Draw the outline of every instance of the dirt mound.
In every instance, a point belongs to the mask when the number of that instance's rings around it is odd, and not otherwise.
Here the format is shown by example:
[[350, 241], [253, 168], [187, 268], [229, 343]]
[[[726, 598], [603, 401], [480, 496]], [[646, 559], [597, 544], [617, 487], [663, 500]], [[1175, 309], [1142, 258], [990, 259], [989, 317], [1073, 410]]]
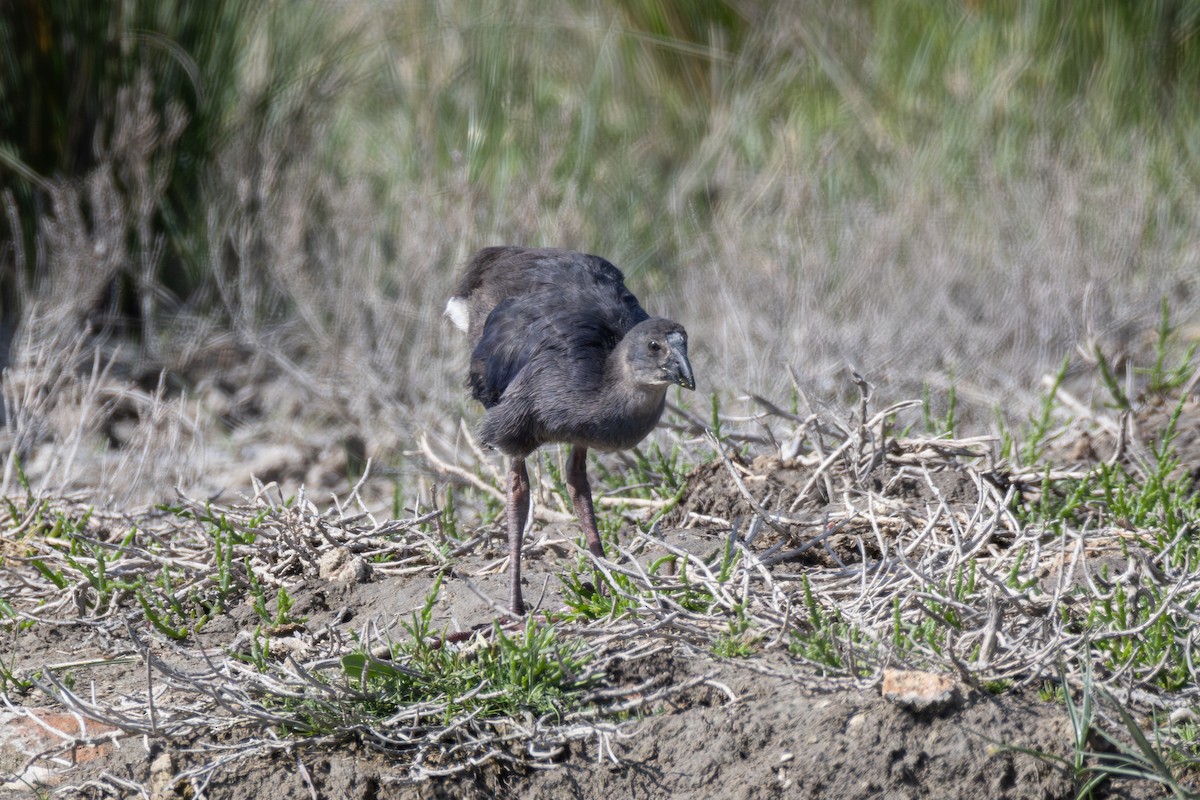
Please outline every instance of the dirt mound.
[[888, 509], [913, 518], [906, 509], [919, 510], [936, 503], [961, 513], [979, 501], [979, 479], [1001, 486], [1006, 477], [1001, 473], [979, 469], [978, 461], [984, 453], [983, 440], [906, 440], [889, 440], [887, 457], [856, 467], [853, 455], [783, 459], [773, 454], [746, 459], [735, 453], [702, 465], [690, 472], [678, 504], [664, 519], [669, 524], [716, 531], [736, 529], [741, 540], [771, 564], [789, 561], [826, 567], [843, 565], [879, 556], [880, 550], [871, 533], [871, 521], [861, 515], [845, 513], [848, 497], [859, 498], [869, 495], [880, 504], [881, 512]]
[[652, 798], [888, 797], [893, 798], [944, 797], [1032, 798], [1073, 797], [1069, 780], [1029, 756], [996, 751], [995, 744], [1014, 744], [1061, 754], [1070, 729], [1061, 710], [980, 695], [946, 716], [913, 713], [881, 699], [877, 690], [802, 687], [784, 678], [756, 675], [737, 684], [741, 694], [736, 704], [709, 706], [696, 704], [646, 719], [625, 750], [620, 763], [605, 762], [603, 753], [586, 752], [558, 770], [528, 778], [519, 785], [519, 796], [535, 798], [629, 796]]

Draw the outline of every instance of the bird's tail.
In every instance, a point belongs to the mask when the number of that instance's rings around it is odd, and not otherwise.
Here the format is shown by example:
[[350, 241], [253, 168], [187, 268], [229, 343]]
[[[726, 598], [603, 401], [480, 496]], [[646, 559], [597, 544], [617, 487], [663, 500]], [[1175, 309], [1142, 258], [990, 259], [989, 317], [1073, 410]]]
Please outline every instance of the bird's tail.
[[456, 296], [449, 299], [446, 305], [444, 313], [453, 323], [456, 327], [465, 332], [468, 330], [469, 320], [469, 305], [466, 298]]

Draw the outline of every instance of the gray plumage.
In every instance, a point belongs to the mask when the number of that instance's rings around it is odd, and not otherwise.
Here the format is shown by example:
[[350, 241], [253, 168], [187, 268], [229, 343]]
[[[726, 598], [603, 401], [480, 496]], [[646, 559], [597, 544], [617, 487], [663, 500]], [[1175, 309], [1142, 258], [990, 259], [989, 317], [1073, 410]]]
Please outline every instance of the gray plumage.
[[693, 390], [694, 380], [687, 354], [687, 333], [681, 325], [670, 320], [650, 317], [624, 285], [622, 272], [603, 258], [564, 250], [491, 247], [475, 253], [447, 307], [447, 315], [467, 332], [472, 351], [468, 383], [474, 396], [487, 410], [479, 432], [482, 441], [511, 457], [509, 489], [509, 534], [512, 551], [513, 611], [523, 613], [519, 579], [520, 540], [528, 508], [528, 480], [523, 460], [540, 445], [559, 441], [573, 445], [566, 482], [592, 553], [602, 556], [586, 474], [586, 449], [615, 450], [633, 447], [655, 427], [663, 411], [667, 389], [674, 383]]

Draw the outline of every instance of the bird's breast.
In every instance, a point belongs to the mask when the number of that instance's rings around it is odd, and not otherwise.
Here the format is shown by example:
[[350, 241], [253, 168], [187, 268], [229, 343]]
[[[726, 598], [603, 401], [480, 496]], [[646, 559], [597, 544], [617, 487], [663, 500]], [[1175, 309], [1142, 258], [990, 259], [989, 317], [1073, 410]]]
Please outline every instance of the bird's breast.
[[567, 424], [546, 424], [547, 441], [560, 441], [583, 445], [591, 449], [606, 451], [624, 450], [637, 445], [655, 428], [661, 416], [665, 403], [665, 392], [657, 397], [639, 402], [628, 402], [628, 398], [619, 398], [599, 393], [586, 397], [580, 397], [569, 415], [562, 415], [560, 406], [558, 418]]

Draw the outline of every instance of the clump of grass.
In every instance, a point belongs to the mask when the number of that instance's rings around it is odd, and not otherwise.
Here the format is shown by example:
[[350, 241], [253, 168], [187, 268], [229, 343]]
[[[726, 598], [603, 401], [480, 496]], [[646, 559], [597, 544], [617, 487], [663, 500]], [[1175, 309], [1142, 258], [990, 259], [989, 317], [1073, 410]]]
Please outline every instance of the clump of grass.
[[836, 609], [827, 611], [818, 604], [807, 577], [802, 577], [804, 609], [807, 625], [794, 632], [789, 643], [789, 651], [798, 657], [810, 662], [840, 671], [849, 669], [849, 665], [843, 655], [843, 643], [849, 641], [852, 645], [856, 634], [855, 628], [843, 621]]
[[[688, 631], [691, 642], [722, 658], [745, 658], [757, 652], [764, 634], [745, 597], [738, 597], [738, 584], [747, 568], [743, 561], [746, 552], [737, 546], [735, 537], [730, 536], [716, 553], [702, 559], [672, 548], [642, 569], [626, 551], [621, 563], [604, 565], [585, 555], [562, 576], [564, 611], [551, 616], [558, 621], [568, 623], [600, 621], [611, 623], [629, 619], [644, 620], [651, 624], [665, 615], [707, 620], [706, 626]], [[649, 532], [643, 532], [651, 546], [664, 546]]]
[[638, 615], [648, 605], [674, 607], [690, 611], [710, 611], [719, 604], [707, 582], [690, 579], [689, 557], [668, 555], [653, 562], [646, 573], [640, 575], [626, 570], [589, 569], [590, 558], [584, 558], [562, 576], [565, 604], [572, 613], [566, 615], [565, 619], [615, 619], [628, 615]]
[[[1153, 394], [1168, 395], [1186, 385], [1196, 371], [1194, 360], [1200, 341], [1193, 341], [1189, 344], [1184, 344], [1182, 353], [1175, 352], [1180, 348], [1180, 341], [1176, 327], [1171, 322], [1168, 297], [1164, 296], [1161, 300], [1161, 310], [1154, 350], [1154, 362], [1146, 374], [1146, 392]], [[1172, 357], [1176, 362], [1173, 366], [1167, 363]]]
[[952, 383], [946, 393], [945, 398], [946, 407], [943, 415], [939, 417], [934, 412], [930, 386], [926, 385], [922, 400], [922, 415], [923, 425], [926, 431], [935, 434], [954, 435], [956, 426], [957, 387]]
[[[1186, 644], [1191, 623], [1187, 605], [1174, 602], [1180, 587], [1200, 566], [1197, 550], [1188, 533], [1200, 519], [1200, 506], [1190, 473], [1183, 468], [1175, 449], [1179, 421], [1190, 398], [1181, 394], [1150, 442], [1146, 458], [1100, 461], [1087, 470], [1057, 477], [1049, 464], [1042, 471], [1038, 501], [1016, 509], [1023, 522], [1058, 537], [1086, 526], [1115, 526], [1131, 533], [1120, 539], [1120, 554], [1127, 567], [1121, 578], [1112, 572], [1101, 574], [1099, 586], [1089, 581], [1091, 590], [1077, 592], [1078, 611], [1065, 615], [1071, 625], [1088, 637], [1100, 665], [1115, 671], [1144, 670], [1147, 678], [1168, 691], [1176, 691], [1194, 680], [1187, 662]], [[1148, 386], [1181, 385], [1176, 376], [1168, 379], [1164, 374], [1167, 322], [1163, 320], [1155, 366], [1144, 372]], [[1133, 411], [1129, 395], [1118, 385], [1103, 360], [1098, 360], [1099, 379], [1113, 398], [1113, 407], [1124, 412]], [[1049, 406], [1032, 425], [1027, 456], [1039, 452], [1049, 429]], [[1010, 576], [1010, 584], [1020, 588], [1016, 581], [1021, 572], [1018, 562]], [[1055, 381], [1051, 395], [1061, 382]]]
[[[1179, 770], [1167, 762], [1173, 757], [1162, 742], [1151, 742], [1129, 711], [1106, 690], [1093, 684], [1089, 666], [1084, 664], [1077, 700], [1065, 671], [1061, 673], [1059, 685], [1047, 689], [1053, 700], [1063, 704], [1067, 710], [1073, 736], [1071, 753], [1067, 757], [1017, 746], [1001, 744], [1001, 749], [1029, 754], [1061, 770], [1071, 778], [1078, 798], [1091, 798], [1097, 790], [1115, 778], [1154, 782], [1179, 800], [1191, 800], [1200, 796], [1183, 781]], [[1114, 731], [1100, 724], [1098, 717], [1101, 704], [1115, 715], [1121, 726]], [[1189, 760], [1187, 766], [1194, 766], [1194, 760]]]
[[407, 639], [392, 646], [388, 662], [361, 651], [342, 657], [341, 666], [361, 704], [381, 720], [403, 714], [406, 709], [434, 704], [440, 707], [446, 721], [464, 715], [485, 720], [513, 717], [526, 713], [561, 715], [572, 708], [599, 676], [587, 671], [588, 657], [577, 643], [562, 643], [554, 628], [529, 618], [514, 632], [508, 632], [496, 622], [490, 635], [462, 646], [450, 643], [445, 633], [432, 627], [432, 613], [442, 581], [437, 577], [422, 608], [404, 625]]

